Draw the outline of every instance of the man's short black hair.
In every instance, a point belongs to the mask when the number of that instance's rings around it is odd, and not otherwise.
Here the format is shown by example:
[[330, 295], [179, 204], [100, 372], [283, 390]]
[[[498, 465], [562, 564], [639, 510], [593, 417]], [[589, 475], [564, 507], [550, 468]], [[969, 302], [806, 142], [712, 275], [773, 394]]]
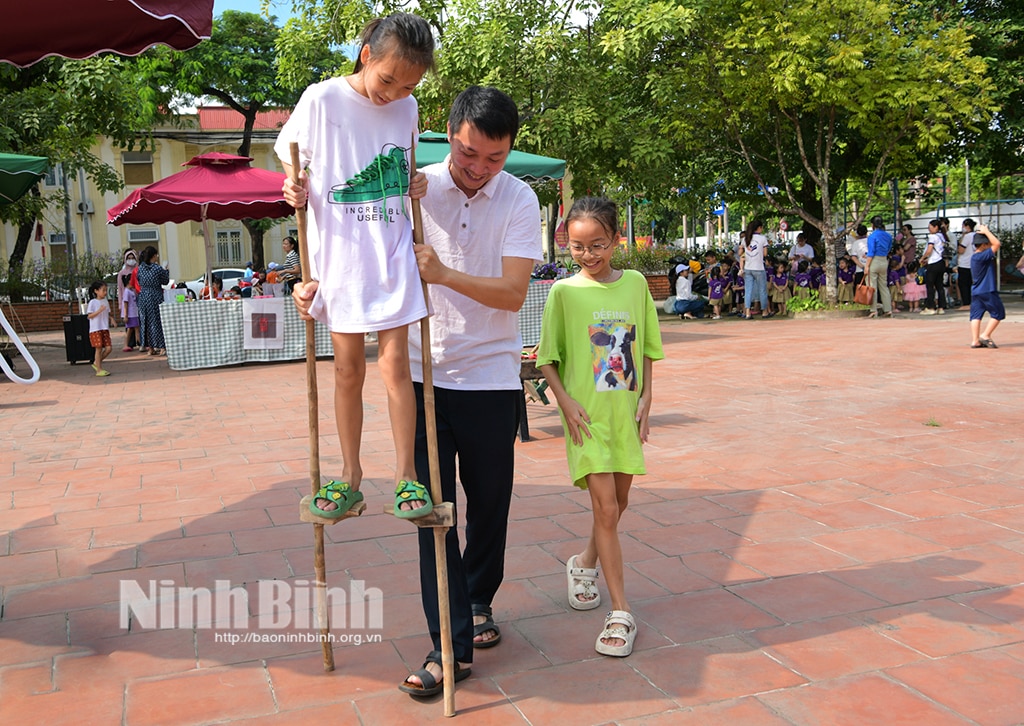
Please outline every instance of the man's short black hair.
[[884, 221], [880, 215], [874, 215], [871, 220], [872, 227], [878, 229], [884, 229]]
[[450, 112], [448, 121], [451, 135], [457, 133], [464, 122], [469, 122], [489, 139], [498, 141], [509, 137], [510, 147], [514, 146], [519, 126], [519, 116], [517, 106], [511, 97], [496, 88], [473, 85], [460, 93], [453, 103]]

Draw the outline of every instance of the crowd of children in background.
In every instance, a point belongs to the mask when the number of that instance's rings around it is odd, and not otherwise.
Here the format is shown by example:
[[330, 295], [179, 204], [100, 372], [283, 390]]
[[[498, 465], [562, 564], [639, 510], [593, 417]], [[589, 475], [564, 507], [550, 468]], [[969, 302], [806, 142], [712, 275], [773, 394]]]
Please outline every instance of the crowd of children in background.
[[[786, 312], [788, 301], [793, 298], [806, 299], [820, 293], [826, 285], [826, 275], [820, 259], [808, 260], [805, 255], [794, 255], [782, 259], [765, 257], [769, 298], [768, 317]], [[887, 280], [894, 310], [925, 311], [926, 288], [925, 269], [919, 262], [918, 244], [910, 225], [904, 225], [893, 241], [889, 256]], [[710, 250], [705, 253], [703, 267], [697, 275], [692, 275], [694, 288], [700, 276], [707, 280], [707, 304], [712, 307], [712, 319], [719, 319], [724, 315], [742, 315], [744, 306], [744, 282], [734, 250], [723, 253]], [[854, 290], [863, 277], [860, 261], [843, 247], [843, 252], [837, 259], [837, 301], [842, 306], [854, 304]], [[945, 266], [942, 276], [940, 299], [947, 301], [950, 307], [970, 304], [962, 298], [959, 285], [957, 255], [943, 255]], [[929, 233], [942, 235], [947, 253], [957, 251], [957, 245], [948, 231], [949, 219], [941, 218], [936, 230], [929, 229]], [[967, 251], [959, 253], [969, 258], [973, 248], [970, 238], [973, 234], [974, 222], [968, 218], [959, 244], [967, 246]], [[685, 265], [678, 265], [669, 275], [673, 293], [677, 288], [678, 274]], [[864, 224], [855, 229], [854, 240], [866, 238], [868, 231]], [[801, 232], [794, 250], [806, 246], [806, 235]]]

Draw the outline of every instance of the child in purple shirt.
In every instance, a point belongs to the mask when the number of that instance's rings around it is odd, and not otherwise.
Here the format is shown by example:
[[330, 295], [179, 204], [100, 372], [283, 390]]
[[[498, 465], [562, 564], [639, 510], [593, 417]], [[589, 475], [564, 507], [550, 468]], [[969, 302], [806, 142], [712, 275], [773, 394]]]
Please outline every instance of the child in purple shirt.
[[726, 286], [726, 281], [723, 275], [720, 267], [716, 265], [712, 268], [708, 278], [709, 302], [713, 307], [713, 314], [712, 319], [716, 320], [721, 319], [721, 308]]
[[898, 307], [896, 304], [903, 301], [903, 295], [902, 284], [905, 277], [901, 280], [900, 266], [902, 263], [902, 258], [892, 258], [890, 261], [890, 266], [887, 272], [887, 283], [890, 293], [894, 310]]
[[841, 304], [852, 304], [854, 301], [853, 280], [854, 282], [854, 269], [850, 264], [846, 257], [839, 259], [837, 274], [838, 288], [837, 300]]
[[775, 306], [775, 312], [782, 314], [786, 312], [786, 304], [791, 296], [789, 284], [789, 276], [787, 272], [787, 264], [780, 262], [775, 265], [774, 270], [769, 277], [769, 294], [771, 303]]
[[733, 299], [736, 306], [736, 314], [742, 311], [739, 309], [744, 305], [744, 295], [745, 285], [743, 275], [739, 274], [737, 267], [730, 271], [731, 275], [731, 287], [733, 295]]
[[797, 272], [793, 274], [793, 283], [794, 297], [801, 299], [806, 299], [810, 297], [810, 291], [811, 275], [809, 271], [809, 266], [806, 260], [801, 260], [797, 267]]
[[826, 285], [826, 277], [820, 262], [814, 259], [811, 263], [809, 272], [810, 276], [810, 288], [813, 290], [817, 290]]

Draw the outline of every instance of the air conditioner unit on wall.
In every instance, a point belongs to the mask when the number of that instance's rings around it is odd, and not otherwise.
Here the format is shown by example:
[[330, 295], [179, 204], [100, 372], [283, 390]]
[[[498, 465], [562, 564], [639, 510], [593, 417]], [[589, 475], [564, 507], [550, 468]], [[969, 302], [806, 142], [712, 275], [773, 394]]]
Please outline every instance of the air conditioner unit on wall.
[[158, 242], [160, 237], [158, 228], [146, 228], [142, 229], [136, 229], [128, 230], [128, 243]]
[[79, 214], [93, 214], [95, 209], [91, 200], [81, 200], [77, 206]]

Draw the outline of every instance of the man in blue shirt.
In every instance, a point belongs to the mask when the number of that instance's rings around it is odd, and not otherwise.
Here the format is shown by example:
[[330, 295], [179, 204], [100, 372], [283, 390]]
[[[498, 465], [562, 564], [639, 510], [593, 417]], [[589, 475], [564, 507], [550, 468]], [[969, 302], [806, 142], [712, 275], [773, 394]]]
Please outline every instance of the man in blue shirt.
[[[986, 225], [978, 224], [974, 235], [974, 253], [971, 257], [971, 269], [972, 279], [970, 311], [970, 321], [972, 337], [972, 348], [998, 348], [991, 336], [1001, 320], [1005, 319], [1005, 310], [997, 289], [997, 270], [995, 254], [1001, 246], [999, 239], [992, 233]], [[981, 324], [983, 316], [986, 311], [991, 315], [983, 335], [981, 333]]]
[[[888, 256], [892, 243], [892, 235], [884, 229], [882, 217], [877, 215], [872, 218], [872, 230], [867, 239], [867, 253], [865, 263], [865, 284], [875, 288], [881, 300], [883, 313], [890, 317], [894, 316], [887, 278], [888, 268]], [[877, 317], [877, 298], [871, 302], [871, 312], [869, 317]]]

